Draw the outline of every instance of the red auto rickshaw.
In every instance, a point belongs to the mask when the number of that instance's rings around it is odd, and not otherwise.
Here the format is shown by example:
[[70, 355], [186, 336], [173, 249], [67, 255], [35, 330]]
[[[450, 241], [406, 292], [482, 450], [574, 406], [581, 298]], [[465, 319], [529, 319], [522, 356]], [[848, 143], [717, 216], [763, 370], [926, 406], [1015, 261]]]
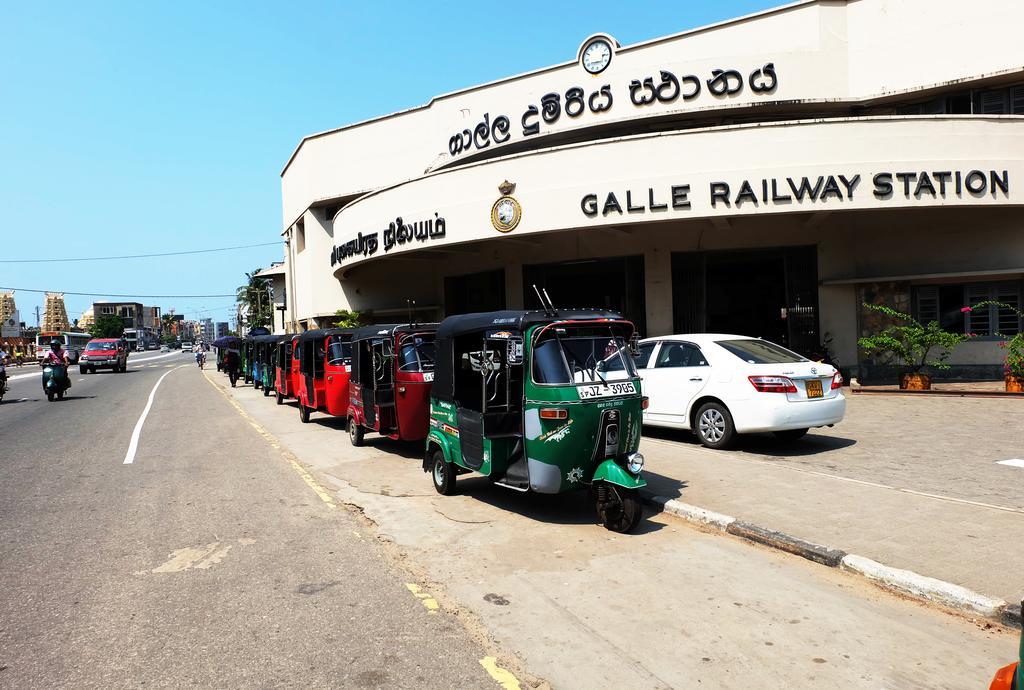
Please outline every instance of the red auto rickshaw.
[[349, 376], [352, 364], [351, 344], [353, 329], [336, 328], [304, 332], [295, 337], [293, 347], [293, 359], [298, 359], [298, 377], [294, 380], [301, 422], [307, 423], [313, 411], [323, 411], [330, 415], [345, 418], [349, 410]]
[[438, 324], [394, 324], [363, 327], [356, 330], [352, 337], [352, 370], [349, 386], [350, 401], [348, 427], [350, 440], [355, 447], [362, 444], [365, 430], [371, 430], [394, 440], [417, 441], [426, 439], [429, 424], [430, 392], [434, 374], [434, 339]]
[[276, 403], [280, 405], [285, 399], [296, 397], [298, 365], [298, 359], [293, 356], [295, 346], [298, 335], [284, 338], [277, 343], [274, 355]]

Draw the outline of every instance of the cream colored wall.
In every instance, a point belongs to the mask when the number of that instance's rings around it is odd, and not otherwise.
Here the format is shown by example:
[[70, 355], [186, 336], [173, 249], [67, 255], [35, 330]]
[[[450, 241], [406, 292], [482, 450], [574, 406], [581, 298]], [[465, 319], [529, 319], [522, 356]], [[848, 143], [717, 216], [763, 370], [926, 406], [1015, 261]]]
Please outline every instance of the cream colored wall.
[[[511, 122], [510, 144], [523, 140], [520, 119], [528, 104], [538, 105], [541, 95], [580, 86], [588, 94], [606, 83], [613, 88], [613, 108], [600, 114], [586, 110], [576, 119], [563, 115], [554, 125], [543, 124], [535, 140], [570, 129], [681, 112], [712, 111], [778, 101], [796, 102], [867, 99], [895, 91], [920, 88], [1007, 70], [1024, 73], [1024, 43], [1016, 39], [1016, 28], [1024, 22], [1024, 3], [1001, 0], [825, 0], [786, 7], [751, 17], [619, 49], [608, 68], [599, 75], [588, 75], [575, 60], [576, 37], [567, 37], [564, 64], [438, 97], [422, 107], [304, 139], [281, 176], [284, 226], [292, 224], [303, 210], [317, 200], [342, 197], [413, 179], [449, 159], [448, 138], [465, 128], [473, 129], [485, 116], [507, 115]], [[629, 102], [629, 82], [650, 76], [659, 81], [662, 68], [679, 75], [697, 74], [705, 81], [698, 99], [638, 107]], [[747, 86], [737, 95], [716, 97], [709, 94], [706, 83], [712, 69], [738, 69], [744, 76], [771, 61], [779, 76], [777, 89], [771, 94], [754, 94]]]
[[[360, 262], [493, 238], [496, 234], [490, 223], [490, 208], [499, 195], [497, 184], [506, 179], [518, 184], [515, 193], [524, 211], [512, 237], [522, 239], [564, 228], [610, 226], [631, 222], [662, 222], [706, 217], [721, 219], [810, 211], [827, 213], [854, 210], [1016, 206], [1022, 202], [1017, 187], [1024, 176], [1024, 120], [1011, 116], [932, 116], [815, 121], [696, 130], [592, 143], [513, 156], [432, 175], [363, 197], [342, 209], [334, 218], [335, 244], [342, 245], [360, 233], [377, 232], [382, 243], [384, 228], [399, 215], [408, 223], [441, 217], [447, 222], [445, 238], [396, 246], [386, 253], [382, 244], [374, 255], [346, 257], [336, 272], [339, 278]], [[956, 195], [951, 187], [945, 198], [904, 196], [900, 189], [890, 199], [878, 199], [872, 192], [872, 177], [876, 172], [966, 170], [1008, 170], [1011, 194]], [[853, 197], [766, 205], [760, 201], [712, 205], [709, 192], [711, 182], [728, 182], [734, 198], [744, 180], [750, 180], [760, 197], [760, 180], [826, 176], [840, 174], [861, 179]], [[658, 199], [666, 202], [671, 185], [690, 184], [690, 208], [635, 214], [610, 212], [588, 219], [579, 206], [585, 194], [594, 193], [601, 202], [613, 191], [624, 209], [627, 189], [645, 198], [650, 187], [658, 191]]]

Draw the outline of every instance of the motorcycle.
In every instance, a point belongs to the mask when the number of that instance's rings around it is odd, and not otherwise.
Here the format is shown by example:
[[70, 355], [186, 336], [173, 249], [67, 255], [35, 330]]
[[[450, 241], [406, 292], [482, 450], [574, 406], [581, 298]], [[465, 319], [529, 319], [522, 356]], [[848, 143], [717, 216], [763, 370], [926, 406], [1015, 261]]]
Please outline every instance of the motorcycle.
[[0, 361], [0, 403], [2, 403], [3, 398], [8, 388], [8, 382], [4, 364]]
[[68, 376], [67, 366], [63, 364], [43, 363], [42, 381], [43, 389], [47, 397], [48, 401], [63, 400], [65, 393], [70, 387], [70, 380]]

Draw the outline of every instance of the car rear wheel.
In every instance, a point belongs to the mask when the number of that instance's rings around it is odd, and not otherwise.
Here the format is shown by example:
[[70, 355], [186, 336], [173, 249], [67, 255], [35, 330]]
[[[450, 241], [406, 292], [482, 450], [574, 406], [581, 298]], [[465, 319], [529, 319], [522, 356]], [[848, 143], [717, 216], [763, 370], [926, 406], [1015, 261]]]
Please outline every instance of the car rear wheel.
[[789, 442], [795, 441], [801, 438], [808, 433], [809, 429], [805, 428], [795, 429], [777, 431], [773, 432], [776, 437], [782, 441]]
[[725, 449], [735, 440], [735, 427], [730, 413], [725, 406], [715, 402], [709, 402], [700, 407], [697, 414], [695, 429], [697, 437], [704, 446], [714, 449]]

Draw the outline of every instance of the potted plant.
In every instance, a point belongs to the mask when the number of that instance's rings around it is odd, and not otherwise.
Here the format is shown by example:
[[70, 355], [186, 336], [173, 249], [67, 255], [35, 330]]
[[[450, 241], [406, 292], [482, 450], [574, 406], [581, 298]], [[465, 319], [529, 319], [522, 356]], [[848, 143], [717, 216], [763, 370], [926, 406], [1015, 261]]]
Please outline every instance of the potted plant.
[[[999, 343], [1000, 347], [1006, 351], [1004, 359], [1004, 374], [1005, 390], [1009, 392], [1024, 393], [1024, 333], [1020, 332], [1011, 336], [1007, 336], [999, 333], [995, 334], [1007, 339]], [[1019, 319], [1024, 319], [1024, 313], [1018, 308], [1010, 304], [989, 300], [970, 306], [963, 307], [961, 311], [969, 312], [982, 307], [994, 306], [1016, 313]]]
[[951, 333], [943, 330], [935, 320], [924, 325], [909, 315], [882, 305], [864, 303], [865, 308], [880, 312], [894, 321], [885, 327], [880, 333], [859, 338], [858, 346], [867, 353], [881, 358], [881, 364], [901, 367], [900, 390], [929, 390], [931, 386], [931, 376], [920, 372], [925, 366], [942, 370], [951, 368], [947, 361], [953, 349], [970, 337], [965, 334]]

